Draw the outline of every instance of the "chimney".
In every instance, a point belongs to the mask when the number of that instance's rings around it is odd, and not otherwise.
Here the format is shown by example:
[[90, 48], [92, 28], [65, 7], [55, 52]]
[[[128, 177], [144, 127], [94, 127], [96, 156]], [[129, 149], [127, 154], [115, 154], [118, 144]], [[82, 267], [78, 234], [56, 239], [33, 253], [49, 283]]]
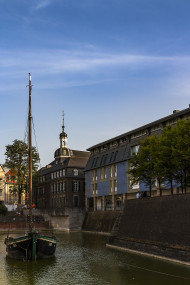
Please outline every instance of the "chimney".
[[181, 110], [174, 110], [173, 113], [174, 114], [180, 111]]

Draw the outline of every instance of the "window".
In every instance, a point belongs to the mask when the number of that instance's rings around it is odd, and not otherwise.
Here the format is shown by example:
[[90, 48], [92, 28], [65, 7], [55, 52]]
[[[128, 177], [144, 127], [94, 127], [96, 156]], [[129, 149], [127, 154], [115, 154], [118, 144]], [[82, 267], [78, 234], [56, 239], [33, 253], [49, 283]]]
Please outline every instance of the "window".
[[114, 180], [114, 191], [117, 192], [117, 180]]
[[115, 163], [114, 168], [114, 176], [117, 177], [117, 165]]
[[51, 174], [51, 179], [55, 178], [54, 177], [54, 174], [52, 172]]
[[91, 188], [92, 195], [94, 195], [94, 183], [93, 185], [92, 183]]
[[96, 182], [95, 187], [95, 194], [98, 194], [98, 184]]
[[74, 169], [73, 172], [74, 170], [74, 176], [78, 176], [78, 169]]
[[117, 164], [113, 164], [115, 165], [111, 165], [110, 168], [110, 177], [112, 178], [113, 177], [117, 177]]
[[97, 181], [98, 180], [97, 175], [97, 169], [95, 169], [95, 180]]
[[104, 174], [104, 178], [107, 179], [107, 167], [105, 167]]
[[65, 176], [65, 169], [62, 170], [63, 176]]
[[57, 171], [57, 178], [59, 178], [59, 171]]
[[62, 177], [62, 170], [59, 171], [59, 176]]
[[136, 146], [132, 146], [131, 149], [131, 155], [136, 155], [139, 151], [139, 145], [134, 145]]
[[107, 167], [104, 167], [100, 168], [100, 180], [106, 180], [107, 178]]
[[113, 180], [111, 180], [110, 183], [110, 191], [112, 194], [113, 190]]
[[65, 192], [65, 181], [63, 182], [61, 182], [60, 185], [60, 192]]
[[113, 165], [111, 165], [110, 168], [110, 177], [113, 177]]
[[73, 181], [73, 190], [74, 192], [78, 192], [79, 190], [79, 181]]

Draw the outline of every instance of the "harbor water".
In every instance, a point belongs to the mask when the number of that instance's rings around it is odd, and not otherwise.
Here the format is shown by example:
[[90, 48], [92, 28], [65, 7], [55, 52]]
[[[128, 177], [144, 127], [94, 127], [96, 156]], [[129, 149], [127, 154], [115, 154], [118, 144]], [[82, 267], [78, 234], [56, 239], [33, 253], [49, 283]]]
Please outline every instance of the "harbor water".
[[113, 250], [106, 247], [108, 237], [106, 236], [77, 232], [68, 233], [56, 234], [57, 238], [57, 248], [55, 258], [44, 260], [38, 260], [35, 262], [27, 262], [11, 260], [6, 257], [4, 241], [6, 235], [0, 234], [0, 284], [3, 285], [55, 285], [107, 285], [171, 285], [190, 285], [190, 267], [130, 253]]

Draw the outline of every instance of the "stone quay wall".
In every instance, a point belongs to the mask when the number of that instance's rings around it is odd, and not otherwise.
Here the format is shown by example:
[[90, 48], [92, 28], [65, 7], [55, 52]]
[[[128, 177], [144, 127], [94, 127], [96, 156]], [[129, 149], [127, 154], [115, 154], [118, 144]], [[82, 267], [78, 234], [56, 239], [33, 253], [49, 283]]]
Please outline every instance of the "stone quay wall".
[[146, 253], [182, 261], [190, 262], [190, 194], [182, 194], [178, 195], [174, 195], [159, 197], [130, 200], [126, 200], [124, 210], [118, 222], [118, 230], [110, 236], [108, 246], [111, 245], [123, 248], [126, 248]]
[[116, 221], [119, 216], [121, 212], [117, 211], [97, 211], [95, 212], [87, 212], [86, 214], [82, 228], [82, 230], [87, 231], [97, 232], [110, 233], [112, 230]]
[[[21, 221], [17, 221], [15, 222], [0, 222], [0, 232], [7, 231], [7, 230], [12, 231], [22, 230], [24, 231], [28, 230], [29, 226], [29, 224], [25, 222]], [[34, 228], [42, 230], [48, 230], [49, 228], [49, 222], [42, 221], [40, 222], [34, 222]]]
[[56, 230], [57, 231], [70, 231], [81, 230], [85, 216], [85, 211], [84, 209], [76, 208], [68, 208], [64, 209], [58, 209], [51, 211], [53, 210], [35, 209], [34, 214], [43, 216], [44, 220], [49, 222], [52, 229]]

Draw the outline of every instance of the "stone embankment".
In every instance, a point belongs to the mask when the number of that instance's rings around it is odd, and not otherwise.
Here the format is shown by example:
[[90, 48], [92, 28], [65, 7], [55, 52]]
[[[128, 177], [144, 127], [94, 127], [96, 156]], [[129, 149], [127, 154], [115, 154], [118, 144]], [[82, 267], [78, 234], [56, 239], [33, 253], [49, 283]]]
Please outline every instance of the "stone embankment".
[[130, 200], [126, 200], [124, 210], [122, 213], [109, 211], [101, 212], [87, 212], [83, 226], [83, 230], [94, 232], [102, 232], [110, 234], [109, 241], [107, 246], [118, 249], [127, 250], [143, 254], [155, 256], [160, 258], [164, 258], [179, 262], [190, 264], [190, 194], [182, 194], [159, 197]]
[[120, 219], [117, 232], [110, 236], [108, 245], [111, 246], [128, 249], [143, 253], [179, 261], [190, 263], [190, 194], [185, 194], [181, 195], [175, 195], [151, 198], [147, 198], [134, 200], [126, 200], [124, 211]]
[[82, 229], [83, 231], [87, 231], [103, 233], [110, 234], [115, 227], [116, 222], [122, 213], [119, 211], [97, 211], [95, 212], [87, 212], [85, 217]]
[[[0, 231], [8, 231], [6, 230], [13, 231], [24, 231], [28, 230], [29, 226], [28, 220], [27, 219], [27, 215], [20, 215], [19, 217], [15, 211], [11, 212], [8, 212], [6, 216], [0, 216]], [[45, 221], [43, 217], [34, 215], [33, 218], [34, 228], [42, 230], [48, 230], [49, 228], [49, 222]]]

